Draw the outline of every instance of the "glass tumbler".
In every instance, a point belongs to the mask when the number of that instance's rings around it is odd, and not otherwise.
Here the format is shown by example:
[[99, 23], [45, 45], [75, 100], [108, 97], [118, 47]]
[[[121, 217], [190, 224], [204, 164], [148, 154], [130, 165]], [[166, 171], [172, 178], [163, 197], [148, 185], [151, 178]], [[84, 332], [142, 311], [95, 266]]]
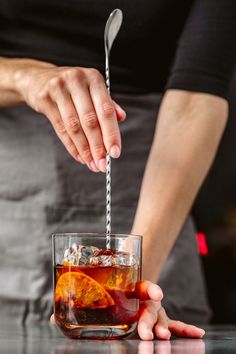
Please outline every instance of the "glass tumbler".
[[65, 335], [71, 338], [82, 338], [107, 339], [121, 338], [133, 332], [136, 327], [139, 309], [139, 300], [136, 295], [136, 284], [140, 280], [141, 274], [142, 236], [123, 234], [111, 234], [108, 248], [106, 234], [90, 233], [64, 233], [52, 235], [53, 249], [54, 289], [54, 313], [56, 323]]

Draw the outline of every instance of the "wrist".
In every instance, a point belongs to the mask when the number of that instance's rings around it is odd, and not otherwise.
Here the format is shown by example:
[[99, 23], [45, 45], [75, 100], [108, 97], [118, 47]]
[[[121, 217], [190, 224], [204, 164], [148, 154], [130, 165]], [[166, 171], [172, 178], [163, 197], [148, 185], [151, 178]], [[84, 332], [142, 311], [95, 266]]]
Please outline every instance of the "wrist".
[[11, 78], [11, 83], [13, 87], [13, 89], [16, 93], [21, 101], [21, 102], [25, 102], [25, 91], [29, 88], [29, 84], [33, 75], [39, 70], [43, 68], [48, 68], [55, 67], [55, 65], [50, 63], [40, 61], [32, 59], [12, 59], [16, 61], [15, 62], [13, 66]]

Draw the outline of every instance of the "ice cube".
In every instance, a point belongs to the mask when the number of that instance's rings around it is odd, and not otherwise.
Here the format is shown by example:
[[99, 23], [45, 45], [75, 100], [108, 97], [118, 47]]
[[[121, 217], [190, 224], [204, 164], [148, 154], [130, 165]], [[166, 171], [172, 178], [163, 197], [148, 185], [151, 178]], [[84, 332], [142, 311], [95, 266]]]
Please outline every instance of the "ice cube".
[[115, 263], [116, 265], [133, 266], [138, 264], [138, 260], [136, 256], [132, 254], [124, 252], [117, 252], [117, 254], [115, 256]]
[[100, 252], [100, 251], [101, 250], [96, 247], [92, 246], [84, 246], [79, 244], [73, 243], [71, 247], [65, 250], [64, 255], [64, 261], [70, 262], [74, 265], [86, 265], [90, 264], [90, 259]]
[[90, 264], [92, 265], [109, 266], [116, 265], [133, 266], [138, 264], [138, 260], [136, 256], [132, 254], [120, 251], [108, 250], [101, 250], [101, 251], [90, 258]]
[[90, 258], [90, 265], [94, 265], [94, 266], [96, 265], [103, 266], [105, 267], [114, 265], [113, 258], [112, 256], [106, 255], [98, 255], [100, 256], [95, 256]]

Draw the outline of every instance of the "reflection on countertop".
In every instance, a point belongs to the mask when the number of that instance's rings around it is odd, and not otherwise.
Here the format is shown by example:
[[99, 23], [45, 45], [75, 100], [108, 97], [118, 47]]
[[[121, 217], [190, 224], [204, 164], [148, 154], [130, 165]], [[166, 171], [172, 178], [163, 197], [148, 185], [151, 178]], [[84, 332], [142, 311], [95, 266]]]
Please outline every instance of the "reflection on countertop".
[[220, 326], [206, 327], [206, 335], [204, 340], [173, 338], [169, 341], [160, 341], [156, 340], [152, 342], [145, 341], [141, 341], [134, 335], [122, 340], [70, 340], [63, 336], [55, 326], [46, 324], [47, 325], [32, 324], [28, 326], [23, 326], [0, 324], [0, 354], [37, 354], [41, 353], [58, 354], [76, 354], [80, 353], [87, 354], [99, 354], [103, 353], [114, 354], [203, 354], [215, 353], [214, 354], [236, 353], [236, 326]]
[[67, 342], [67, 344], [62, 345], [58, 345], [50, 354], [67, 354], [84, 353], [93, 354], [97, 353], [122, 354], [163, 354], [172, 354], [170, 353], [179, 354], [189, 353], [194, 354], [205, 354], [205, 345], [203, 341], [199, 340], [191, 340], [191, 339], [187, 342], [183, 340], [161, 341], [141, 341], [136, 339], [131, 340], [109, 341], [81, 341], [78, 343]]

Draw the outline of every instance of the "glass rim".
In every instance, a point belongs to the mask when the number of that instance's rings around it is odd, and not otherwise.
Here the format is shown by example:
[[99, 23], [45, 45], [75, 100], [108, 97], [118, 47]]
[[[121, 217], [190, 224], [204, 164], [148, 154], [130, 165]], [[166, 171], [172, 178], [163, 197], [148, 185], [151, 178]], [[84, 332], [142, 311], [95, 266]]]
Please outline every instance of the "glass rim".
[[[53, 233], [52, 235], [52, 239], [55, 239], [59, 237], [76, 237], [89, 236], [97, 238], [102, 237], [106, 238], [106, 232], [102, 233], [102, 232], [97, 233], [93, 232], [60, 232], [56, 233]], [[111, 233], [110, 236], [112, 239], [119, 238], [125, 238], [132, 237], [133, 239], [137, 238], [136, 239], [142, 240], [143, 236], [142, 235], [121, 233]]]

